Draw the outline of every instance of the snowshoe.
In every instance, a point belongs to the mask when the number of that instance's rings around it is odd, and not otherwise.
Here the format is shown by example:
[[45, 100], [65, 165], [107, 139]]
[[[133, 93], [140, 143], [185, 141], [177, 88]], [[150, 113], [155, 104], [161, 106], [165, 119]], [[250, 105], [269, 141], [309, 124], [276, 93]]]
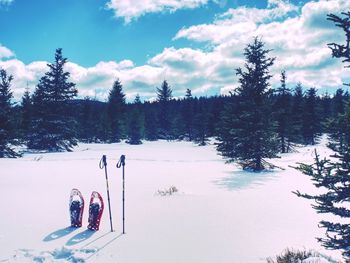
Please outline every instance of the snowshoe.
[[100, 229], [99, 228], [101, 218], [104, 208], [104, 203], [102, 197], [99, 193], [94, 191], [91, 195], [89, 209], [89, 216], [88, 223], [89, 221], [88, 229], [96, 231]]
[[70, 196], [69, 208], [70, 210], [71, 227], [81, 227], [82, 225], [82, 221], [84, 206], [84, 199], [81, 193], [78, 189], [72, 189]]

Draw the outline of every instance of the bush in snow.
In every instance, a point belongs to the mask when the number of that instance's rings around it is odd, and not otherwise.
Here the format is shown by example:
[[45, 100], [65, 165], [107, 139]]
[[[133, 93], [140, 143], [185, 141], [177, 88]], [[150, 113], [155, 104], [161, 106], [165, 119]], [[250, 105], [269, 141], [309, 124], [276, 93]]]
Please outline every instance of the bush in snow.
[[338, 263], [332, 259], [328, 257], [323, 256], [316, 252], [311, 251], [287, 249], [284, 251], [279, 255], [278, 255], [274, 258], [267, 258], [267, 263]]
[[169, 195], [170, 196], [179, 191], [178, 190], [175, 186], [170, 186], [170, 187], [163, 190], [159, 190], [158, 189], [157, 194], [161, 196], [165, 196]]
[[287, 248], [284, 252], [279, 255], [278, 255], [273, 259], [274, 258], [269, 258], [267, 259], [267, 263], [295, 263], [300, 262], [305, 259], [306, 259], [314, 254], [310, 251], [303, 251], [288, 249]]

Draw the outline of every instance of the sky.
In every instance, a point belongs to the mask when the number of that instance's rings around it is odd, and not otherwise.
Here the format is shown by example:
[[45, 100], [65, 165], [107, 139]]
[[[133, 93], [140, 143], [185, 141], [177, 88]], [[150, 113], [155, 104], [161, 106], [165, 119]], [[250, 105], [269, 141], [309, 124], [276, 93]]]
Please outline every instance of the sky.
[[5, 0], [0, 0], [0, 66], [14, 77], [11, 87], [15, 100], [19, 101], [26, 88], [33, 92], [39, 80], [48, 70], [47, 63], [52, 63], [56, 48], [62, 48], [64, 57], [69, 58], [65, 69], [71, 73], [71, 81], [75, 82], [79, 93], [79, 98], [90, 97], [105, 101], [116, 78], [121, 81], [128, 101], [132, 101], [138, 93], [143, 100], [153, 100], [156, 96], [156, 88], [160, 86], [163, 80], [167, 80], [175, 97], [184, 97], [187, 88], [191, 89], [193, 96], [209, 96], [227, 94], [238, 86], [235, 70], [239, 67], [244, 67], [243, 49], [257, 36], [265, 43], [266, 49], [271, 49], [270, 56], [276, 57], [272, 71], [271, 88], [280, 86], [280, 71], [287, 70], [287, 84], [291, 89], [300, 81], [305, 88], [316, 87], [320, 95], [326, 92], [332, 93], [349, 80], [349, 69], [345, 69], [340, 59], [334, 59], [326, 43], [335, 42], [341, 44], [345, 42], [344, 33], [331, 22], [326, 20], [326, 15], [330, 13], [339, 14], [350, 9], [349, 0], [205, 0]]

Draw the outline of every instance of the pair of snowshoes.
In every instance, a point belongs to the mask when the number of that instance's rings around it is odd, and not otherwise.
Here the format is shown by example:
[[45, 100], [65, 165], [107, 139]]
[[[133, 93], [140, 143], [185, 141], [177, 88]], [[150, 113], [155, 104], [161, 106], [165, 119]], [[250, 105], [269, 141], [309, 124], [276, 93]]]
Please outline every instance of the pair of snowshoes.
[[[104, 203], [102, 197], [99, 193], [94, 191], [91, 195], [90, 200], [89, 208], [88, 229], [96, 231], [99, 230], [99, 226], [104, 208]], [[82, 221], [84, 209], [84, 199], [81, 193], [78, 189], [72, 189], [70, 197], [69, 208], [70, 211], [71, 227], [82, 227]]]

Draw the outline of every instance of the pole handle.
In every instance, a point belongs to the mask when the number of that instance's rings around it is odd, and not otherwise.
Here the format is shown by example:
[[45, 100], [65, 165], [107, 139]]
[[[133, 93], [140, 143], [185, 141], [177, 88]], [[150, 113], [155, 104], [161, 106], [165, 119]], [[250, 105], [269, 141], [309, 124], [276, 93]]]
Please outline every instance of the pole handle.
[[121, 155], [121, 156], [116, 166], [118, 168], [120, 168], [122, 165], [124, 168], [125, 164], [125, 159], [126, 159], [125, 155]]
[[101, 169], [102, 169], [106, 167], [107, 167], [106, 155], [103, 155], [99, 163], [100, 170]]

